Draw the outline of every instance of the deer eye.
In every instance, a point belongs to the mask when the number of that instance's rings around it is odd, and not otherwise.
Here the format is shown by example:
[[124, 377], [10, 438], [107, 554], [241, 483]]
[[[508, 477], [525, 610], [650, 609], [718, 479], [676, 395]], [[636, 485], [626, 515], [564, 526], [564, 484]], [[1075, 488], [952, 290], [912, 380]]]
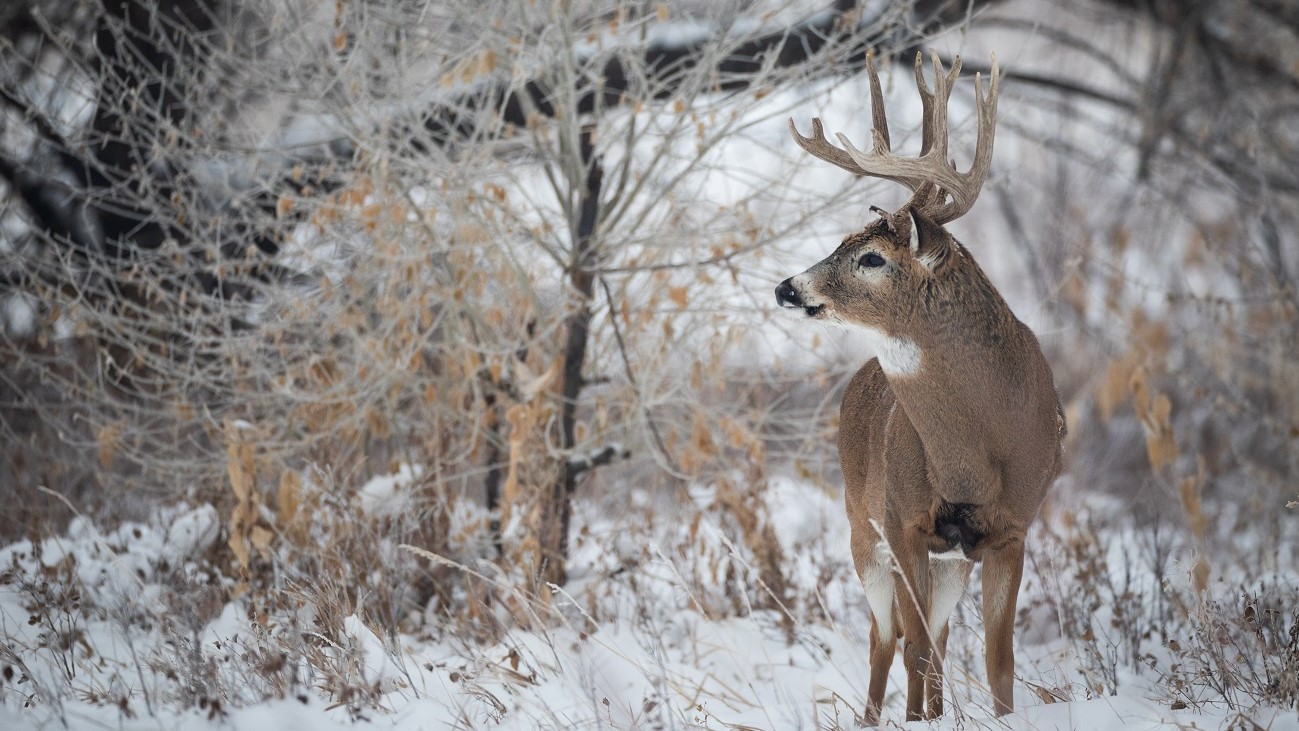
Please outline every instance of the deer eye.
[[861, 257], [858, 262], [858, 266], [865, 268], [876, 268], [884, 265], [886, 261], [882, 256], [875, 252], [870, 252]]

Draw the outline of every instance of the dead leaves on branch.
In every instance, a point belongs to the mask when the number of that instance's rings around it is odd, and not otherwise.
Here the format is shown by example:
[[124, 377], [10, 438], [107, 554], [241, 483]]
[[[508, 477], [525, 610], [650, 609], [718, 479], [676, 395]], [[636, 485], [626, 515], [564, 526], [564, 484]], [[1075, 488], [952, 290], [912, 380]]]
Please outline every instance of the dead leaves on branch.
[[1191, 576], [1196, 590], [1202, 592], [1207, 590], [1211, 569], [1207, 559], [1207, 518], [1203, 512], [1202, 493], [1208, 479], [1205, 458], [1198, 455], [1196, 473], [1176, 479], [1173, 475], [1180, 452], [1173, 421], [1173, 404], [1169, 395], [1159, 390], [1148, 363], [1162, 363], [1167, 358], [1168, 336], [1167, 327], [1136, 312], [1132, 321], [1134, 346], [1128, 353], [1110, 363], [1096, 393], [1097, 408], [1102, 421], [1108, 422], [1129, 398], [1144, 433], [1147, 459], [1156, 479], [1174, 481], [1182, 510], [1187, 520], [1196, 554]]
[[549, 443], [549, 427], [557, 414], [551, 399], [533, 399], [526, 402], [513, 404], [506, 412], [506, 420], [509, 426], [507, 475], [504, 482], [500, 507], [501, 523], [505, 537], [505, 548], [512, 563], [521, 566], [527, 575], [536, 575], [541, 569], [550, 553], [558, 547], [543, 547], [541, 537], [548, 534], [549, 504], [553, 487], [559, 481], [561, 466]]
[[1144, 367], [1138, 367], [1133, 372], [1129, 380], [1134, 406], [1146, 436], [1147, 456], [1153, 470], [1157, 472], [1174, 463], [1178, 456], [1178, 448], [1171, 420], [1172, 406], [1170, 399], [1166, 394], [1153, 391], [1150, 384], [1150, 376]]
[[304, 499], [302, 478], [296, 471], [286, 470], [281, 471], [273, 509], [263, 511], [264, 501], [258, 477], [268, 470], [265, 458], [258, 455], [257, 446], [260, 436], [253, 425], [239, 420], [227, 420], [223, 426], [226, 445], [227, 475], [234, 500], [227, 526], [229, 534], [227, 544], [233, 555], [241, 578], [246, 581], [250, 574], [254, 556], [267, 561], [271, 559], [271, 550], [277, 536], [300, 548], [307, 544], [310, 506]]
[[260, 494], [256, 488], [256, 468], [251, 425], [235, 420], [228, 420], [224, 425], [227, 450], [227, 472], [235, 502], [229, 523], [228, 545], [234, 555], [243, 576], [248, 576], [251, 560], [250, 547], [265, 555], [270, 546], [271, 534], [264, 526], [258, 525], [261, 501]]

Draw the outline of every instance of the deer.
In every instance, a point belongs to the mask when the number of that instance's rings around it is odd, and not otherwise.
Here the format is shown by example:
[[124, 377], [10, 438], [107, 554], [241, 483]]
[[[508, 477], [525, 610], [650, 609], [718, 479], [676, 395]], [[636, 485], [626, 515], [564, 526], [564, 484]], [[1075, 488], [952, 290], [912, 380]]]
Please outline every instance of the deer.
[[975, 77], [977, 136], [973, 164], [962, 174], [948, 157], [947, 104], [962, 63], [958, 56], [946, 74], [937, 53], [931, 51], [935, 88], [928, 89], [920, 52], [915, 61], [916, 83], [922, 104], [921, 151], [917, 158], [893, 154], [874, 56], [867, 57], [873, 124], [871, 151], [864, 153], [839, 133], [840, 148], [826, 139], [820, 118], [812, 119], [812, 137], [801, 136], [792, 118], [787, 124], [796, 143], [814, 157], [855, 174], [897, 182], [911, 191], [910, 199], [895, 212], [869, 207], [878, 219], [846, 237], [829, 257], [775, 287], [777, 303], [813, 319], [850, 326], [869, 340], [876, 353], [848, 382], [840, 406], [838, 444], [853, 561], [872, 615], [866, 724], [878, 725], [888, 674], [901, 638], [907, 679], [906, 720], [938, 717], [943, 714], [942, 661], [946, 652], [949, 618], [965, 592], [974, 563], [982, 562], [982, 598], [988, 683], [997, 717], [1014, 711], [1013, 632], [1028, 530], [1061, 468], [1065, 419], [1051, 369], [1032, 330], [1020, 321], [968, 251], [944, 226], [969, 212], [985, 182], [992, 158], [1000, 73], [993, 55], [986, 97], [981, 74]]

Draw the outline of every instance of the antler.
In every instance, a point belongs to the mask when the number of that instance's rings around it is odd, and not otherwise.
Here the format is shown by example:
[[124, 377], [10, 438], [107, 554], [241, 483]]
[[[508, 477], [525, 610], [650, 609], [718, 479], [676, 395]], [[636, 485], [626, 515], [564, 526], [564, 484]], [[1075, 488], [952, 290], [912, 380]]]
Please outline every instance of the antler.
[[810, 154], [855, 174], [890, 180], [904, 185], [914, 192], [910, 205], [918, 205], [937, 223], [945, 223], [965, 215], [978, 197], [990, 166], [995, 132], [996, 108], [999, 85], [999, 67], [993, 54], [987, 98], [984, 94], [981, 75], [975, 75], [978, 130], [974, 161], [968, 173], [960, 174], [948, 156], [947, 107], [952, 87], [962, 65], [958, 56], [947, 74], [936, 52], [930, 51], [935, 78], [934, 91], [930, 90], [924, 78], [922, 54], [917, 53], [915, 69], [918, 90], [922, 103], [922, 146], [920, 155], [912, 159], [892, 153], [879, 79], [872, 55], [867, 58], [871, 95], [872, 119], [872, 148], [870, 154], [860, 151], [841, 133], [836, 135], [843, 148], [836, 147], [826, 139], [821, 119], [812, 118], [812, 137], [802, 137], [791, 118], [788, 125], [796, 143]]

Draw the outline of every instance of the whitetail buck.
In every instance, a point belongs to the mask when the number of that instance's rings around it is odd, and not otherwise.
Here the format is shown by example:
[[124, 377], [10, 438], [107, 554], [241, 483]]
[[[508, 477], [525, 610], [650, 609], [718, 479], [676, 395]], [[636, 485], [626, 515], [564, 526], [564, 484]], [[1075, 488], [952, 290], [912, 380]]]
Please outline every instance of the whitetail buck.
[[854, 561], [873, 615], [867, 721], [876, 725], [899, 635], [908, 679], [907, 719], [934, 718], [943, 712], [942, 669], [949, 615], [963, 594], [974, 562], [982, 561], [987, 673], [997, 716], [1013, 711], [1013, 630], [1026, 533], [1060, 468], [1064, 420], [1050, 368], [1033, 333], [1012, 312], [971, 255], [943, 226], [969, 211], [982, 188], [992, 156], [999, 77], [994, 56], [986, 99], [980, 77], [975, 80], [978, 129], [975, 158], [969, 173], [959, 173], [948, 157], [947, 102], [961, 65], [958, 57], [947, 75], [934, 53], [935, 89], [928, 90], [919, 53], [915, 73], [923, 107], [922, 148], [917, 159], [893, 154], [874, 61], [868, 59], [872, 103], [873, 151], [860, 152], [840, 133], [841, 149], [826, 140], [820, 119], [813, 119], [813, 137], [803, 137], [789, 120], [796, 143], [812, 155], [856, 174], [901, 182], [914, 194], [895, 214], [871, 207], [881, 218], [848, 237], [828, 258], [776, 287], [778, 304], [803, 310], [809, 318], [858, 326], [868, 333], [878, 354], [855, 374], [842, 399], [838, 440]]

